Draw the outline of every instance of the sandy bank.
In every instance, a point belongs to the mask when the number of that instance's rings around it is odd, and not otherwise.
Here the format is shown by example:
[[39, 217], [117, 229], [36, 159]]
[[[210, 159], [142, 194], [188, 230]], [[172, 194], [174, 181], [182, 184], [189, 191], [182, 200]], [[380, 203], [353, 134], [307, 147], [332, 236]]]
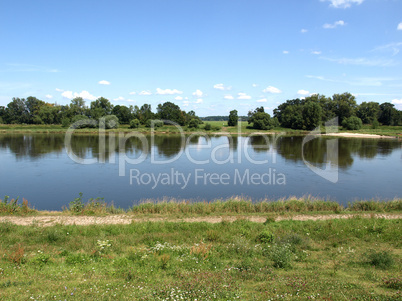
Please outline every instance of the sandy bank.
[[364, 138], [377, 138], [393, 139], [396, 137], [390, 136], [386, 136], [373, 134], [369, 134], [351, 133], [347, 133], [343, 132], [345, 133], [337, 133], [321, 134], [324, 136], [328, 136], [345, 137]]

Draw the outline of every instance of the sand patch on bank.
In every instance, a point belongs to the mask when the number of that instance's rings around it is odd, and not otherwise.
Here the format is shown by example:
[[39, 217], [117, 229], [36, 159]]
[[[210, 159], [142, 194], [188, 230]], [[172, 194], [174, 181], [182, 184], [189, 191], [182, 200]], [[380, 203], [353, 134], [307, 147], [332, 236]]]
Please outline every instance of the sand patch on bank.
[[392, 136], [387, 136], [372, 134], [351, 133], [350, 133], [330, 133], [326, 134], [322, 134], [320, 135], [327, 136], [345, 137], [364, 138], [382, 138], [388, 139], [392, 139], [396, 138]]

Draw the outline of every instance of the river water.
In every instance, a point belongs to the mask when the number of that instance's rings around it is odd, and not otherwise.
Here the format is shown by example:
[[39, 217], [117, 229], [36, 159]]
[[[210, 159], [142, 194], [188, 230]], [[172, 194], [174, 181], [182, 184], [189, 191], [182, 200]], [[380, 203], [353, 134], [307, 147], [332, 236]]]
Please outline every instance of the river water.
[[170, 135], [129, 137], [84, 135], [76, 135], [66, 141], [64, 134], [0, 134], [0, 199], [5, 196], [25, 198], [37, 209], [60, 210], [82, 192], [84, 200], [101, 197], [108, 203], [113, 202], [115, 206], [126, 208], [145, 200], [184, 199], [196, 201], [224, 199], [234, 196], [250, 197], [254, 200], [285, 198], [291, 196], [311, 196], [334, 200], [344, 205], [351, 201], [362, 199], [392, 199], [396, 197], [402, 198], [402, 142], [395, 139], [328, 138], [316, 137], [310, 141], [303, 136], [253, 136], [249, 137], [207, 136], [194, 135], [185, 137]]

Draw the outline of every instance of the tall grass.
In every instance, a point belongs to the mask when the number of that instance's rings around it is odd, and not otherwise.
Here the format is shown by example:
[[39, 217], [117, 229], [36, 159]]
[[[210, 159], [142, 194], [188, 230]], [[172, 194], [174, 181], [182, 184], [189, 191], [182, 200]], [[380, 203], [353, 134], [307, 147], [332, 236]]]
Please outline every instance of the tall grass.
[[8, 215], [8, 214], [12, 215], [15, 214], [19, 215], [23, 215], [36, 212], [36, 210], [35, 210], [29, 206], [29, 204], [27, 200], [23, 198], [23, 199], [22, 203], [19, 203], [19, 197], [10, 200], [10, 196], [5, 196], [3, 201], [0, 198], [0, 214], [4, 214]]
[[[243, 214], [256, 215], [268, 213], [335, 213], [368, 212], [398, 212], [402, 211], [402, 199], [396, 199], [389, 201], [370, 200], [366, 201], [363, 200], [350, 203], [345, 207], [334, 201], [318, 199], [308, 196], [300, 198], [292, 197], [286, 199], [272, 200], [266, 199], [258, 201], [253, 201], [252, 199], [240, 197], [234, 197], [227, 199], [219, 199], [208, 202], [206, 201], [201, 202], [185, 200], [168, 199], [158, 200], [145, 200], [138, 204], [126, 209], [115, 207], [113, 203], [109, 204], [101, 198], [91, 198], [86, 201], [82, 200], [82, 193], [76, 198], [70, 202], [68, 207], [63, 208], [64, 214], [85, 215], [130, 214], [139, 215], [231, 215]], [[0, 214], [7, 215], [17, 214], [15, 215], [40, 214], [41, 212], [36, 210], [29, 206], [28, 201], [24, 198], [22, 203], [18, 203], [18, 198], [10, 200], [7, 195], [2, 201], [0, 198]]]
[[135, 214], [178, 214], [203, 215], [224, 214], [248, 214], [271, 213], [279, 213], [290, 212], [297, 213], [320, 212], [331, 212], [338, 213], [352, 211], [361, 212], [365, 211], [382, 212], [402, 211], [402, 199], [397, 199], [390, 201], [361, 201], [350, 203], [345, 207], [334, 201], [316, 199], [309, 196], [301, 198], [292, 197], [287, 199], [282, 199], [274, 201], [270, 200], [265, 200], [254, 202], [250, 199], [246, 199], [239, 197], [235, 197], [225, 200], [220, 199], [209, 202], [193, 202], [182, 200], [166, 200], [158, 201], [148, 200], [136, 205], [128, 210]]

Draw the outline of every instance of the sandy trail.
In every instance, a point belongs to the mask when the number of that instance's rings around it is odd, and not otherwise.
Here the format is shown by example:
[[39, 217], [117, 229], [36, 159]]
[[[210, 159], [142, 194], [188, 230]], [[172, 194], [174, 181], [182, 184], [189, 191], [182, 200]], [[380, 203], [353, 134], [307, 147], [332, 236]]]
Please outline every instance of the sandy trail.
[[[177, 222], [199, 222], [218, 223], [224, 221], [232, 222], [239, 219], [245, 219], [254, 222], [262, 223], [266, 221], [266, 217], [258, 216], [226, 216], [177, 218], [156, 217], [144, 218], [140, 218], [133, 216], [126, 215], [94, 216], [55, 216], [32, 216], [28, 217], [6, 216], [0, 217], [0, 222], [10, 222], [17, 225], [30, 226], [53, 226], [57, 224], [66, 225], [92, 225], [123, 224], [128, 224], [138, 222], [158, 222], [162, 221]], [[275, 221], [289, 220], [302, 221], [306, 221], [310, 220], [314, 221], [318, 220], [345, 219], [357, 217], [366, 218], [402, 219], [402, 214], [332, 214], [330, 215], [318, 215], [314, 216], [306, 215], [298, 215], [291, 217], [276, 217]]]

